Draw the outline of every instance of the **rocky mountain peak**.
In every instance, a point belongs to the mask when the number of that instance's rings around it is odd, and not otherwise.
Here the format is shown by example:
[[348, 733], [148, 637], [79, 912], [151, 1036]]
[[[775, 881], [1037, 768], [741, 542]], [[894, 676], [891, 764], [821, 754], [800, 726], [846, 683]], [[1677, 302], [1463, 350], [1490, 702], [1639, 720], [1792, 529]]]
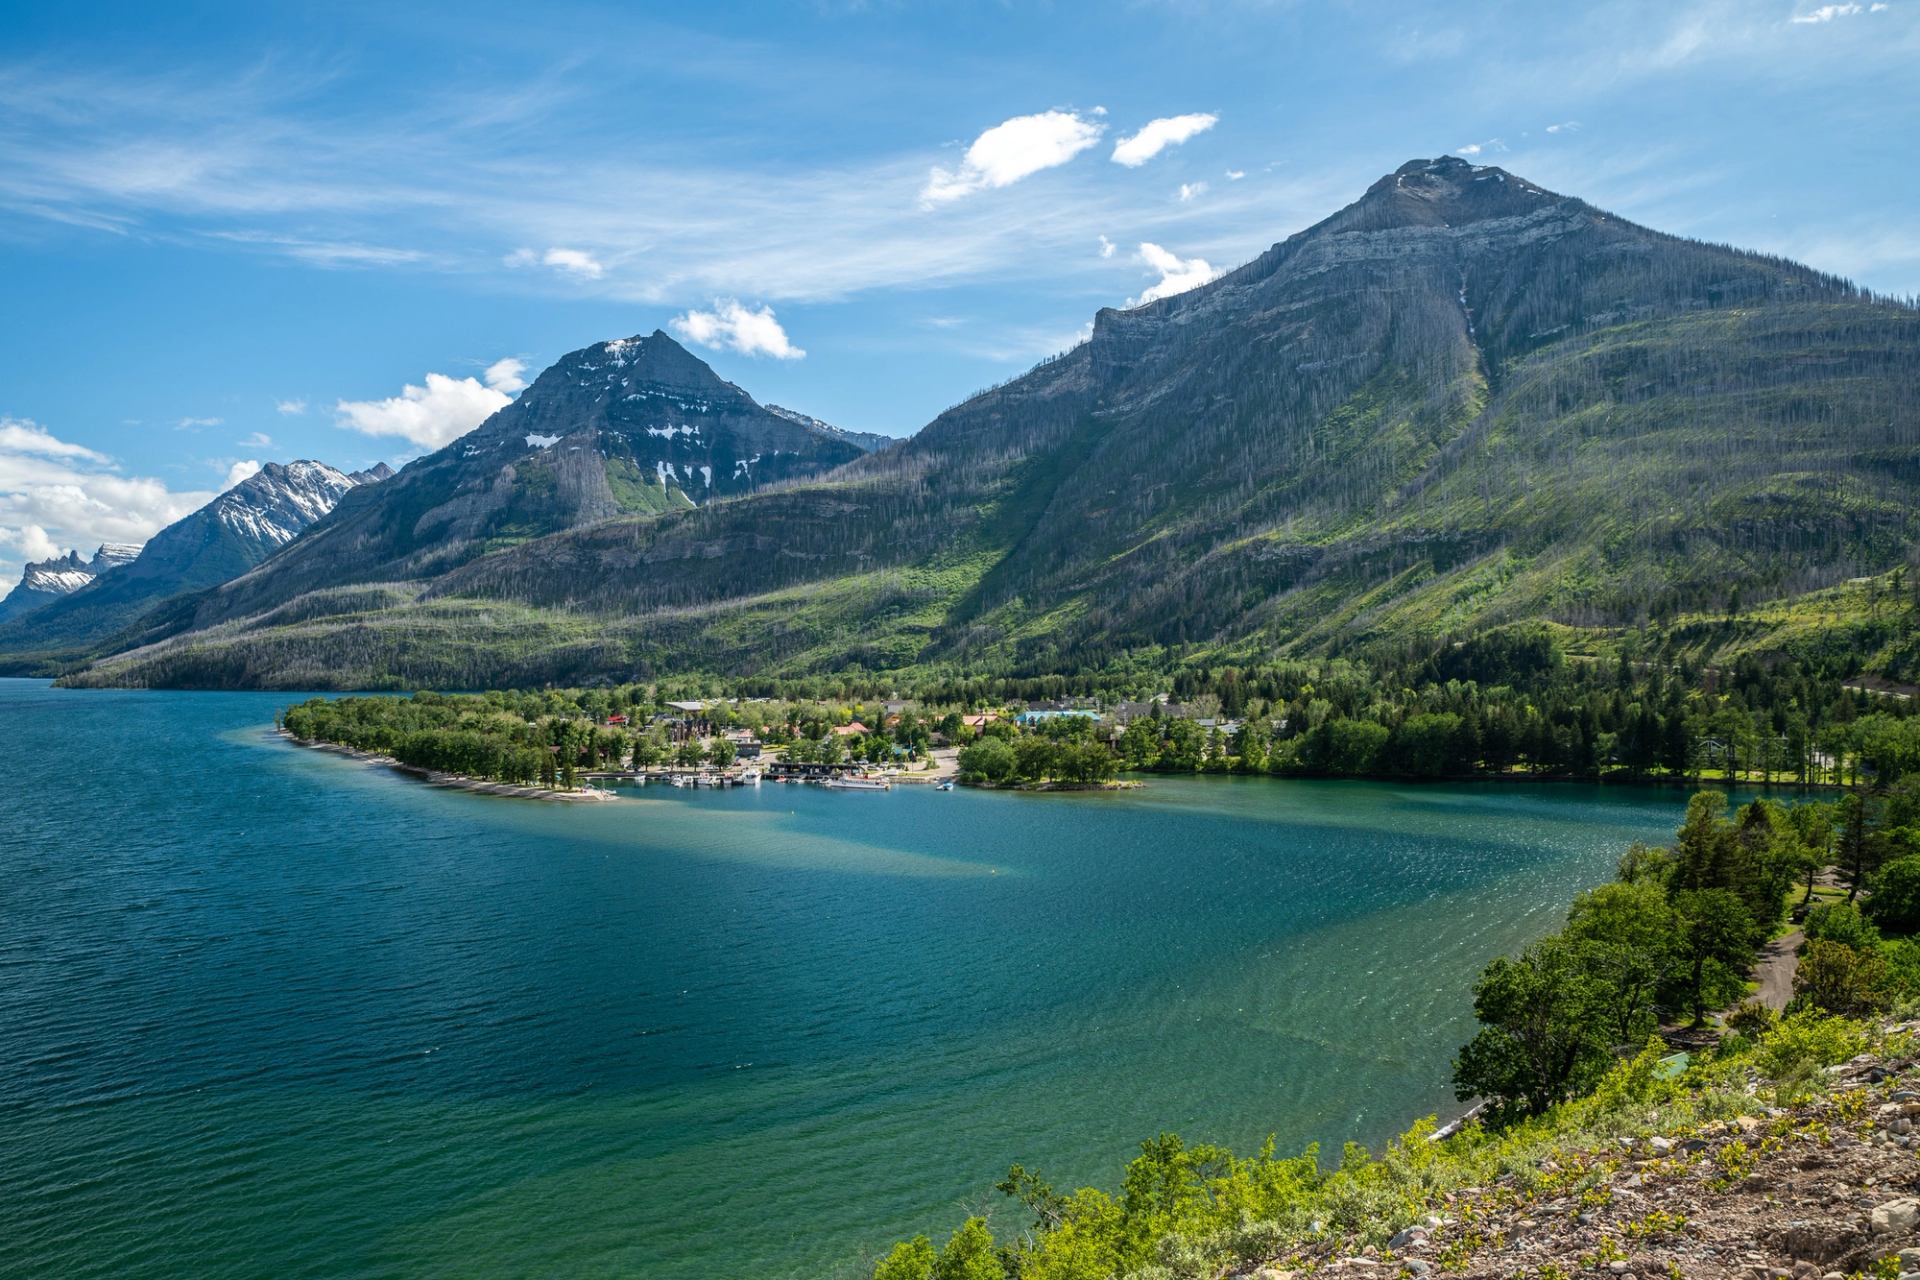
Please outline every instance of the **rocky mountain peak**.
[[1360, 200], [1330, 220], [1336, 230], [1375, 230], [1413, 226], [1458, 226], [1495, 218], [1525, 217], [1568, 202], [1565, 198], [1494, 165], [1477, 165], [1457, 156], [1412, 160], [1375, 182]]
[[711, 395], [746, 396], [739, 388], [719, 377], [711, 367], [658, 328], [650, 334], [603, 341], [567, 354], [537, 378], [526, 395], [547, 395], [568, 387], [594, 388], [610, 386], [644, 386]]

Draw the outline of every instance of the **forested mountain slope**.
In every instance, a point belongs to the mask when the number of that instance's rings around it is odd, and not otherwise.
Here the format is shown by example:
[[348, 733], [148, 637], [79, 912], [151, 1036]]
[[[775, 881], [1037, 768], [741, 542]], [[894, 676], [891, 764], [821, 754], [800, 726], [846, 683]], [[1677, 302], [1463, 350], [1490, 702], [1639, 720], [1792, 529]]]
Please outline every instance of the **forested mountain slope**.
[[764, 408], [661, 331], [647, 336], [603, 342], [569, 354], [542, 373], [528, 389], [470, 433], [406, 467], [379, 490], [355, 495], [288, 553], [198, 604], [186, 624], [202, 626], [279, 605], [318, 587], [431, 578], [488, 551], [617, 516], [682, 510], [793, 477], [810, 475], [864, 455], [865, 444], [817, 420]]
[[0, 670], [18, 663], [29, 667], [52, 656], [84, 650], [114, 635], [156, 604], [179, 595], [212, 587], [243, 574], [292, 542], [351, 490], [379, 483], [393, 473], [384, 464], [372, 470], [347, 474], [321, 462], [269, 463], [204, 506], [154, 535], [136, 554], [117, 556], [91, 579], [60, 598], [0, 626]]
[[[437, 683], [559, 678], [678, 667], [810, 669], [943, 662], [1010, 670], [1075, 669], [1145, 646], [1203, 643], [1231, 651], [1320, 650], [1535, 617], [1607, 625], [1806, 590], [1900, 563], [1920, 536], [1920, 314], [1789, 262], [1661, 235], [1498, 170], [1448, 158], [1406, 164], [1345, 209], [1207, 286], [1133, 310], [1099, 312], [1090, 342], [946, 413], [908, 441], [823, 475], [692, 510], [608, 521], [494, 552], [405, 590], [304, 601], [296, 614], [251, 618], [242, 595], [199, 619], [221, 629], [135, 654], [88, 677], [184, 683], [274, 683], [333, 654], [366, 679]], [[493, 645], [447, 665], [448, 644]]]

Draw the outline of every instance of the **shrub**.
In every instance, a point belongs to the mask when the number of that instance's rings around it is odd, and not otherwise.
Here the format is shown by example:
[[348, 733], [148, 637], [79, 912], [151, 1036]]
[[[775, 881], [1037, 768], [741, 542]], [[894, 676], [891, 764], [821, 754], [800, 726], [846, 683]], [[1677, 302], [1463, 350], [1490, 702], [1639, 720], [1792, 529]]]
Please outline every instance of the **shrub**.
[[1725, 1019], [1726, 1026], [1735, 1033], [1753, 1039], [1758, 1039], [1777, 1025], [1779, 1019], [1775, 1011], [1758, 1001], [1751, 1000], [1741, 1004], [1728, 1014]]
[[1830, 1013], [1853, 1014], [1884, 1008], [1889, 1001], [1887, 965], [1876, 949], [1860, 950], [1827, 940], [1816, 940], [1808, 943], [1795, 977], [1796, 1000]]
[[898, 1242], [877, 1265], [872, 1280], [929, 1280], [936, 1258], [932, 1244], [924, 1234], [910, 1240]]
[[1867, 1048], [1867, 1038], [1858, 1026], [1844, 1018], [1812, 1010], [1802, 1010], [1782, 1018], [1774, 1029], [1762, 1036], [1757, 1047], [1756, 1064], [1764, 1074], [1778, 1081], [1787, 1081], [1848, 1060]]
[[1809, 913], [1803, 930], [1809, 942], [1817, 940], [1835, 942], [1856, 950], [1870, 950], [1879, 940], [1879, 932], [1853, 903], [1839, 902], [1816, 907]]

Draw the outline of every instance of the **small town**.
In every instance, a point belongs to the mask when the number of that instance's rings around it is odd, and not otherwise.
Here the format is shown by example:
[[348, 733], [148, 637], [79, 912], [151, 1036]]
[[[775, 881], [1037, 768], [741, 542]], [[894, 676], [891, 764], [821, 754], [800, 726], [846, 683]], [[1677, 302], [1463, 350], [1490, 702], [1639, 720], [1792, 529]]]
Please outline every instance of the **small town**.
[[[1144, 701], [1049, 700], [971, 711], [927, 707], [913, 699], [889, 698], [870, 705], [806, 706], [766, 699], [664, 700], [649, 713], [638, 707], [604, 714], [586, 753], [593, 761], [578, 777], [584, 782], [663, 783], [679, 787], [714, 788], [772, 783], [814, 783], [837, 789], [874, 790], [901, 784], [952, 788], [956, 781], [978, 784], [1004, 783], [1019, 777], [1058, 784], [1110, 785], [1115, 766], [1096, 759], [1099, 752], [1119, 761], [1125, 732], [1135, 721], [1182, 724], [1176, 736], [1191, 736], [1220, 755], [1245, 727], [1245, 720], [1219, 717], [1216, 700], [1185, 705], [1164, 694]], [[1093, 762], [1060, 769], [1058, 775], [1028, 777], [1019, 769], [1016, 744], [1025, 738], [1089, 748]], [[996, 751], [1014, 752], [1012, 772], [994, 769]], [[983, 744], [980, 752], [968, 757], [966, 748]]]

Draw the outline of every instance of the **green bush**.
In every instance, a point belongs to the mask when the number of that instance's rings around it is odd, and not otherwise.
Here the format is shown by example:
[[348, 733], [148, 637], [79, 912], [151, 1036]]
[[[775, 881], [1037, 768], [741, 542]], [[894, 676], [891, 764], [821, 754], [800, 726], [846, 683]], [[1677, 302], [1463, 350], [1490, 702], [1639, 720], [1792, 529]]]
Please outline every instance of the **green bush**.
[[1867, 904], [1867, 912], [1881, 928], [1897, 933], [1908, 934], [1920, 930], [1920, 855], [1897, 858], [1883, 867], [1874, 881], [1872, 894]]
[[1756, 1050], [1756, 1064], [1764, 1074], [1777, 1081], [1788, 1081], [1848, 1060], [1867, 1049], [1867, 1038], [1859, 1025], [1845, 1018], [1814, 1010], [1801, 1010], [1782, 1018], [1776, 1027], [1761, 1037]]
[[1808, 915], [1804, 928], [1805, 937], [1810, 941], [1830, 941], [1858, 950], [1872, 949], [1880, 940], [1879, 932], [1853, 903], [1839, 902], [1814, 908]]
[[1814, 1008], [1837, 1014], [1859, 1014], [1885, 1008], [1890, 999], [1887, 965], [1876, 945], [1863, 951], [1837, 942], [1820, 939], [1808, 943], [1795, 976], [1796, 1000]]

